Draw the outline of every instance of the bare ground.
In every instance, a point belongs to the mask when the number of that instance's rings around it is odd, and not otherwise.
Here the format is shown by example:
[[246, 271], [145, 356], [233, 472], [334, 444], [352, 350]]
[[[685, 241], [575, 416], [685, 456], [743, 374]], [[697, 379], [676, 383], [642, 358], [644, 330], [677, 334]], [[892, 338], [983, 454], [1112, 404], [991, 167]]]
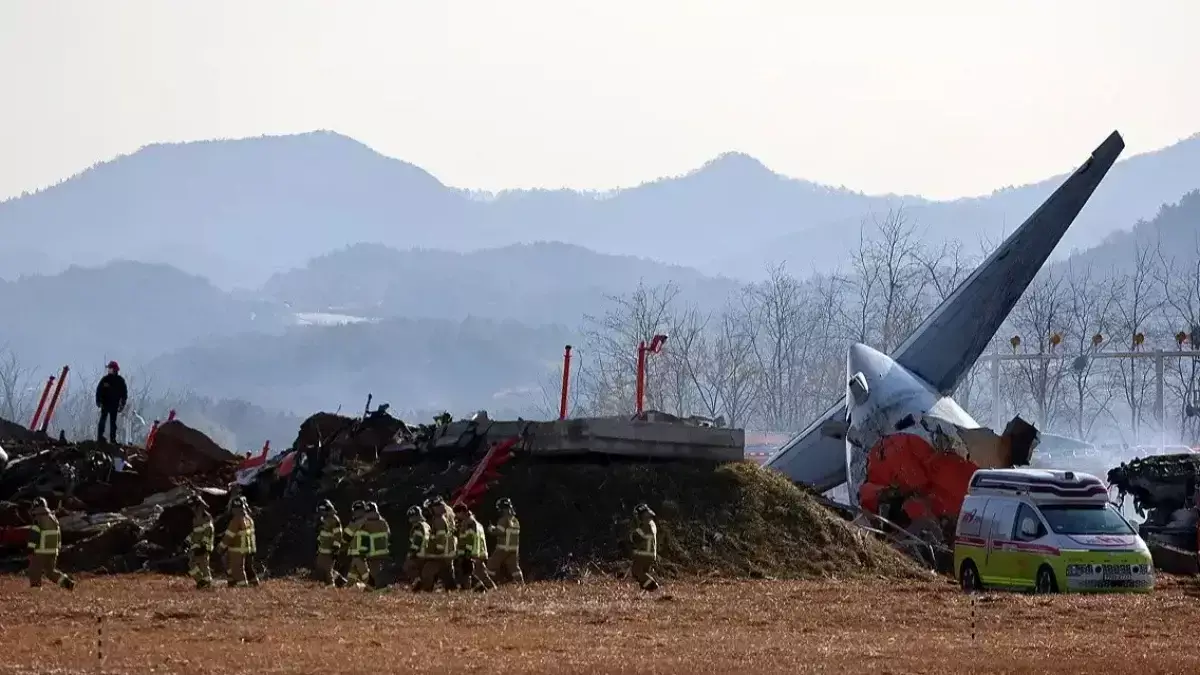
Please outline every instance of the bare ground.
[[[373, 673], [444, 672], [585, 673], [786, 673], [809, 672], [887, 673], [1200, 673], [1200, 594], [1192, 581], [1168, 580], [1154, 596], [1043, 597], [987, 594], [972, 602], [947, 582], [797, 581], [678, 582], [656, 596], [642, 595], [629, 584], [607, 581], [534, 584], [486, 595], [456, 594], [367, 593], [319, 588], [299, 580], [272, 580], [259, 588], [197, 592], [186, 578], [139, 574], [86, 578], [73, 594], [50, 586], [33, 592], [20, 577], [0, 577], [0, 673]], [[97, 656], [98, 628], [102, 628], [103, 663]]]

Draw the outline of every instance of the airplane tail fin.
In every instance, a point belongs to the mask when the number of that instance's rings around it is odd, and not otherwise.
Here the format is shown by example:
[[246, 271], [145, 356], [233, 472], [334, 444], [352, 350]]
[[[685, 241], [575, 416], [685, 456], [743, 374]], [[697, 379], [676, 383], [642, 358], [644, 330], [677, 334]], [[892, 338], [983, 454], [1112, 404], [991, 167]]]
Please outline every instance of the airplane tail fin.
[[941, 304], [892, 355], [898, 363], [923, 379], [943, 394], [948, 394], [957, 386], [985, 349], [1124, 148], [1124, 140], [1115, 130], [1071, 176], [950, 295]]
[[[951, 294], [947, 297], [891, 356], [901, 365], [946, 395], [953, 391], [979, 357], [1125, 147], [1122, 137], [1115, 130], [1070, 177]], [[763, 465], [781, 471], [793, 481], [805, 483], [823, 492], [846, 482], [844, 427], [846, 404], [844, 397], [783, 447]]]

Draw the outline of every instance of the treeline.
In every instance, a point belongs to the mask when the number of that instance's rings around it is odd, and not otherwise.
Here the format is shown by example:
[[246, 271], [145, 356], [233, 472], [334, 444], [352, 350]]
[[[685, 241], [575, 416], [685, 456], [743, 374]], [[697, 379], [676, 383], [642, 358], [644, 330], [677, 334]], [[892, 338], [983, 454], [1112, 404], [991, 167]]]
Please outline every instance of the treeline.
[[[665, 349], [649, 357], [646, 406], [675, 414], [723, 416], [728, 424], [769, 431], [799, 431], [844, 394], [846, 348], [859, 341], [887, 352], [898, 346], [995, 246], [986, 241], [973, 250], [959, 241], [936, 247], [921, 243], [919, 227], [899, 211], [863, 225], [860, 242], [843, 274], [799, 279], [780, 268], [772, 270], [767, 281], [749, 286], [729, 299], [722, 311], [706, 312], [681, 299], [674, 285], [642, 286], [627, 295], [612, 298], [605, 314], [586, 318], [571, 401], [573, 414], [623, 414], [633, 410], [637, 343], [661, 332], [670, 336]], [[998, 406], [1003, 421], [1017, 413], [1046, 430], [1095, 441], [1156, 442], [1164, 424], [1169, 438], [1192, 444], [1200, 440], [1197, 391], [1200, 358], [1165, 358], [1164, 387], [1165, 422], [1157, 421], [1155, 359], [1096, 358], [1109, 353], [1179, 349], [1176, 337], [1187, 337], [1182, 348], [1191, 349], [1193, 330], [1200, 336], [1200, 240], [1189, 250], [1164, 250], [1144, 244], [1132, 245], [1123, 264], [1103, 268], [1062, 263], [1045, 267], [994, 339], [990, 354], [1042, 355], [1035, 359], [1000, 363], [1000, 403], [996, 407], [987, 359], [976, 365], [954, 396], [982, 424], [991, 426]], [[557, 384], [547, 381], [546, 413], [557, 412]]]

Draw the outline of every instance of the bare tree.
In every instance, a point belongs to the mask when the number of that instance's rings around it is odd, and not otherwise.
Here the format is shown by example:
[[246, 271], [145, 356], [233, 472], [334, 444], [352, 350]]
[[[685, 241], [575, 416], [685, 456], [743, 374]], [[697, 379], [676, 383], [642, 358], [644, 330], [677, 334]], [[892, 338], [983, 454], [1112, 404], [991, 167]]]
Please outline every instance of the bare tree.
[[15, 352], [5, 347], [0, 347], [0, 417], [13, 422], [24, 424], [26, 419], [32, 415], [36, 400], [39, 395], [33, 369], [22, 366]]
[[[1062, 278], [1048, 273], [1038, 276], [1018, 302], [1011, 316], [1011, 323], [1022, 340], [1022, 346], [1039, 355], [1049, 355], [1052, 349], [1051, 336], [1062, 331], [1067, 319]], [[1021, 388], [1031, 396], [1037, 423], [1043, 428], [1050, 428], [1054, 421], [1063, 375], [1062, 360], [1041, 357], [1040, 359], [1013, 361], [1013, 368], [1020, 382]]]
[[805, 290], [798, 280], [784, 272], [782, 266], [770, 270], [767, 280], [749, 288], [743, 299], [745, 314], [755, 327], [750, 334], [750, 348], [761, 379], [761, 408], [764, 425], [773, 430], [790, 430], [807, 421], [799, 419], [798, 410], [800, 394], [796, 386], [803, 381], [804, 370], [813, 362], [808, 357], [812, 346], [809, 339], [813, 327], [809, 319]]
[[709, 361], [713, 356], [711, 344], [706, 335], [710, 318], [693, 306], [678, 307], [670, 316], [668, 329], [669, 341], [662, 354], [655, 357], [653, 364], [648, 363], [647, 372], [652, 364], [656, 373], [654, 399], [658, 409], [680, 416], [689, 416], [696, 413], [702, 402], [697, 389], [697, 379], [704, 381], [710, 368]]
[[[1123, 276], [1118, 287], [1118, 298], [1114, 305], [1116, 319], [1114, 323], [1119, 339], [1133, 349], [1133, 335], [1149, 330], [1162, 305], [1160, 289], [1157, 283], [1157, 259], [1149, 249], [1138, 243], [1133, 253], [1133, 269]], [[1145, 400], [1153, 382], [1154, 364], [1135, 359], [1120, 359], [1115, 370], [1115, 379], [1123, 395], [1129, 413], [1129, 427], [1135, 441], [1140, 440]]]
[[[1160, 246], [1158, 254], [1157, 274], [1162, 293], [1165, 325], [1174, 326], [1186, 334], [1193, 349], [1200, 350], [1196, 341], [1200, 336], [1200, 235], [1196, 235], [1192, 256], [1165, 256]], [[1170, 377], [1167, 383], [1179, 405], [1181, 439], [1191, 443], [1200, 442], [1200, 415], [1187, 415], [1188, 406], [1200, 407], [1200, 351], [1197, 351], [1197, 357], [1176, 359], [1171, 368]]]
[[845, 307], [843, 315], [848, 324], [853, 327], [853, 340], [871, 345], [884, 352], [889, 352], [901, 343], [924, 318], [929, 280], [914, 227], [902, 210], [892, 210], [882, 218], [876, 217], [861, 224], [859, 248], [851, 254], [851, 274], [847, 281], [853, 289], [854, 302]]
[[[610, 308], [602, 317], [585, 316], [584, 341], [588, 356], [581, 364], [583, 394], [586, 405], [594, 414], [608, 415], [629, 414], [634, 406], [638, 343], [649, 340], [657, 333], [668, 333], [674, 318], [675, 305], [680, 289], [673, 283], [652, 287], [640, 283], [634, 291], [626, 295], [609, 297]], [[663, 367], [656, 358], [650, 357], [647, 367], [646, 400], [649, 407], [656, 405], [657, 378]]]
[[[1071, 386], [1072, 408], [1071, 416], [1076, 437], [1083, 440], [1091, 439], [1097, 420], [1107, 412], [1114, 393], [1113, 388], [1101, 383], [1098, 387], [1090, 379], [1103, 362], [1091, 357], [1107, 348], [1112, 342], [1104, 337], [1111, 336], [1114, 306], [1118, 299], [1111, 279], [1094, 280], [1091, 267], [1087, 267], [1080, 270], [1070, 269], [1067, 274], [1067, 293], [1065, 310], [1067, 341], [1075, 358], [1071, 359], [1066, 374]], [[1092, 338], [1097, 335], [1103, 338], [1098, 342]]]
[[974, 269], [977, 262], [964, 253], [962, 244], [958, 241], [944, 242], [942, 247], [916, 251], [915, 259], [924, 272], [927, 287], [931, 289], [938, 304], [950, 296]]
[[723, 310], [697, 345], [686, 362], [697, 394], [710, 417], [724, 416], [730, 426], [744, 425], [754, 413], [757, 406], [761, 372], [754, 359], [753, 322], [745, 319], [742, 308], [730, 304]]

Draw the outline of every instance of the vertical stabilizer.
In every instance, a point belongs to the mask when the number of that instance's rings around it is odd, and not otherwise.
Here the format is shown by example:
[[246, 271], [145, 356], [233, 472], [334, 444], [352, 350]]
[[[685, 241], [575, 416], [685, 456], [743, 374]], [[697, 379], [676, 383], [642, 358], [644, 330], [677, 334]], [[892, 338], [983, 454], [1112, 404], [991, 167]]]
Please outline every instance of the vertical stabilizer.
[[[952, 391], [974, 364], [1124, 148], [1124, 141], [1115, 130], [1069, 178], [987, 259], [944, 301], [892, 355], [895, 361], [945, 395]], [[806, 483], [820, 490], [829, 490], [846, 481], [845, 448], [844, 442], [846, 407], [844, 397], [773, 456], [764, 465], [779, 470], [794, 481]]]
[[1117, 159], [1124, 147], [1123, 139], [1115, 130], [1070, 177], [989, 257], [935, 310], [892, 355], [898, 363], [945, 395], [949, 395], [979, 358], [1105, 175]]

